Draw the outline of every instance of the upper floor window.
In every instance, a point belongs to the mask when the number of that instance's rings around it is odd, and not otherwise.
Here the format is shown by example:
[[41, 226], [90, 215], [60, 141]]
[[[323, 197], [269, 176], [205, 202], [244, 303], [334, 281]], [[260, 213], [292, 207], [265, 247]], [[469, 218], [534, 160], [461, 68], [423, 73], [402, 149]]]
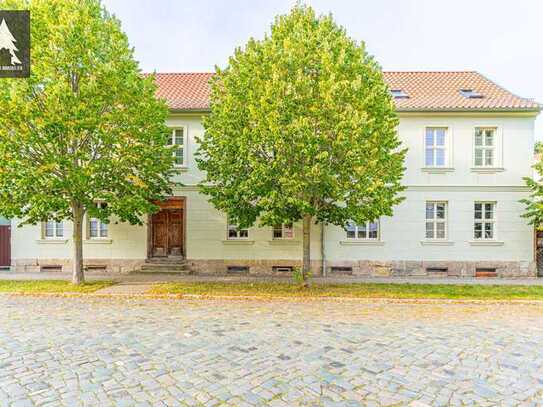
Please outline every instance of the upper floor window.
[[186, 147], [186, 128], [184, 127], [172, 128], [168, 141], [168, 145], [173, 146], [173, 154], [175, 158], [175, 166], [187, 166]]
[[443, 127], [427, 127], [425, 134], [425, 167], [445, 167], [447, 164], [447, 128]]
[[426, 239], [447, 239], [447, 202], [426, 202], [426, 234], [425, 232]]
[[58, 222], [53, 220], [49, 220], [43, 224], [43, 236], [47, 239], [63, 238], [64, 234], [63, 222]]
[[246, 228], [239, 228], [239, 226], [230, 222], [228, 222], [227, 231], [227, 235], [228, 239], [233, 239], [231, 240], [240, 239], [248, 239], [248, 229]]
[[[108, 224], [97, 218], [89, 218], [89, 239], [105, 238], [109, 237], [108, 236]], [[97, 206], [101, 208], [105, 207], [106, 203], [98, 203]]]
[[273, 228], [273, 239], [292, 239], [294, 236], [293, 228], [292, 224], [283, 224], [279, 225], [275, 225]]
[[491, 240], [495, 238], [495, 212], [496, 202], [474, 202], [474, 239], [486, 239]]
[[345, 226], [346, 234], [348, 239], [364, 239], [375, 240], [379, 239], [379, 222], [375, 221], [373, 222], [369, 221], [362, 224], [355, 224], [354, 222], [350, 222]]
[[491, 167], [495, 166], [496, 156], [496, 128], [475, 128], [474, 145], [474, 167]]

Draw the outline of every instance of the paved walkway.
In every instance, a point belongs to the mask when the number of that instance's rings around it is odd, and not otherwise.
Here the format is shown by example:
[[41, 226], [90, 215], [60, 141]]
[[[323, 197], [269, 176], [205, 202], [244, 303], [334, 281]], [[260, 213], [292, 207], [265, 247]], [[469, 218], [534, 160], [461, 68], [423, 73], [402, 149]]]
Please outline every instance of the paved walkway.
[[[315, 277], [311, 279], [316, 284], [335, 283], [394, 283], [401, 284], [405, 283], [416, 284], [471, 284], [494, 285], [543, 285], [543, 278], [506, 279], [498, 278], [467, 278], [417, 277], [401, 278], [343, 276], [339, 277]], [[110, 280], [127, 283], [181, 282], [207, 281], [230, 282], [280, 281], [291, 282], [292, 280], [290, 276], [281, 277], [261, 276], [210, 275], [183, 275], [152, 273], [119, 274], [95, 273], [85, 273], [86, 279], [90, 281], [103, 280]], [[38, 272], [34, 273], [6, 271], [2, 270], [0, 274], [0, 280], [71, 280], [71, 274], [62, 272]]]
[[63, 405], [173, 406], [180, 405], [287, 406], [310, 405], [336, 406], [515, 405], [537, 406], [543, 398], [543, 307], [531, 305], [377, 305], [353, 303], [208, 301], [35, 297], [2, 296], [0, 302], [0, 406]]

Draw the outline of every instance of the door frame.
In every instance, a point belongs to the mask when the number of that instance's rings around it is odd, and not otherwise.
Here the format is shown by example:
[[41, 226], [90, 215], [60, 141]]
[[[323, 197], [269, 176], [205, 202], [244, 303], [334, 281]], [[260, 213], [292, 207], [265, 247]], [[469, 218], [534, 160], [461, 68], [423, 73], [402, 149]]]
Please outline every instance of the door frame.
[[[183, 227], [182, 248], [182, 252], [185, 259], [186, 257], [186, 197], [174, 196], [176, 197], [170, 197], [164, 200], [165, 201], [155, 202], [160, 208], [160, 210], [178, 209], [182, 209], [183, 213], [182, 217]], [[153, 225], [152, 218], [153, 214], [148, 214], [147, 221], [147, 259], [153, 258]]]

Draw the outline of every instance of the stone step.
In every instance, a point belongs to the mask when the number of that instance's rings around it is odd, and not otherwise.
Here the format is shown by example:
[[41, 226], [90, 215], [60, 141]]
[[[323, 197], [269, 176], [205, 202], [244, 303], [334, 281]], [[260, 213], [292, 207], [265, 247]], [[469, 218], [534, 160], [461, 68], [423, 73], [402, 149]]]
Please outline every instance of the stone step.
[[171, 275], [189, 275], [193, 274], [192, 270], [188, 269], [175, 269], [155, 268], [142, 268], [141, 270], [137, 270], [130, 273], [131, 274], [142, 274], [153, 275], [151, 274], [158, 275], [164, 274]]
[[188, 270], [190, 266], [186, 263], [146, 263], [141, 266], [141, 270]]
[[185, 262], [184, 258], [182, 257], [175, 257], [171, 256], [169, 257], [161, 257], [149, 258], [145, 260], [146, 263], [153, 264], [181, 264]]

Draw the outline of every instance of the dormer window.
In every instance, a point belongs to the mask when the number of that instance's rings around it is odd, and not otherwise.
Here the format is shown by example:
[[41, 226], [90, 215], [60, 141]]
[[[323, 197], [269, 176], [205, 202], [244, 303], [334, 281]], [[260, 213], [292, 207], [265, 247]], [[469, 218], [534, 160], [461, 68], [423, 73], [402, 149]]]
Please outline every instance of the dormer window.
[[401, 89], [392, 89], [390, 90], [392, 97], [394, 97], [396, 99], [400, 99], [409, 98], [409, 96]]
[[472, 89], [466, 88], [462, 88], [464, 89], [460, 89], [460, 93], [466, 98], [473, 99], [478, 99], [483, 98], [483, 95], [479, 93]]

